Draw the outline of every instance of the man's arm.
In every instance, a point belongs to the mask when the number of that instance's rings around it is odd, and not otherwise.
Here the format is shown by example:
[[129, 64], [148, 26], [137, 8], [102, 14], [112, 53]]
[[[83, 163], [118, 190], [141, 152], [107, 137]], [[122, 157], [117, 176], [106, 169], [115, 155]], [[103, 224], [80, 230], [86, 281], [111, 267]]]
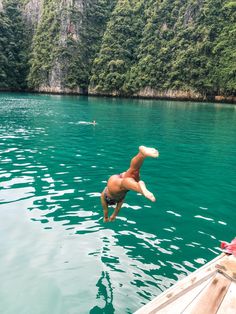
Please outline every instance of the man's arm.
[[110, 217], [110, 221], [114, 221], [121, 208], [124, 201], [124, 199], [123, 199], [121, 200], [117, 203], [117, 204], [115, 209], [113, 213]]
[[101, 198], [101, 202], [103, 209], [104, 218], [103, 220], [104, 222], [108, 222], [109, 221], [108, 214], [108, 207], [107, 203], [104, 198], [104, 194], [102, 191]]

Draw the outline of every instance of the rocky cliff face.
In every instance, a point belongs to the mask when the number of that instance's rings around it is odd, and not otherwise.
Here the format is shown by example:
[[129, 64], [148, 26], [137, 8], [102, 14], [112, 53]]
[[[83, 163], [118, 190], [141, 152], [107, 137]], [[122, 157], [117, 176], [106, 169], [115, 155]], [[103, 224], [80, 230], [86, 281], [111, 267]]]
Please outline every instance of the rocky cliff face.
[[[73, 40], [74, 45], [77, 46], [80, 44], [80, 36], [82, 25], [82, 17], [84, 13], [84, 0], [64, 0], [59, 3], [58, 9], [60, 22], [59, 39], [58, 45], [60, 50], [61, 49], [67, 50], [68, 46], [68, 41]], [[78, 86], [73, 88], [69, 88], [65, 86], [64, 78], [67, 74], [67, 65], [66, 63], [70, 61], [59, 56], [53, 61], [55, 61], [51, 70], [48, 81], [48, 85], [42, 85], [39, 87], [39, 91], [61, 93], [82, 93], [82, 89]], [[74, 12], [75, 16], [80, 16], [80, 19], [74, 20], [71, 12]]]
[[42, 13], [43, 4], [43, 0], [30, 0], [23, 8], [23, 15], [28, 24], [35, 30], [36, 29], [41, 17]]
[[[60, 23], [59, 38], [58, 46], [60, 50], [61, 49], [68, 50], [68, 41], [73, 40], [74, 45], [77, 46], [79, 45], [81, 40], [80, 35], [83, 23], [82, 19], [85, 9], [83, 0], [64, 0], [60, 2], [58, 7]], [[53, 66], [49, 75], [48, 84], [46, 85], [42, 85], [39, 87], [39, 91], [47, 92], [62, 93], [82, 93], [83, 91], [81, 87], [77, 86], [73, 88], [69, 88], [65, 86], [64, 78], [67, 74], [67, 62], [71, 62], [67, 59], [59, 56], [55, 59]], [[80, 16], [80, 19], [73, 20], [72, 11], [76, 16]]]
[[[31, 63], [33, 68], [31, 71], [30, 78], [33, 77], [36, 83], [33, 86], [34, 90], [55, 93], [80, 93], [83, 91], [78, 85], [73, 88], [68, 88], [65, 84], [64, 80], [68, 72], [68, 59], [66, 56], [66, 51], [70, 49], [68, 46], [68, 42], [72, 39], [74, 47], [80, 45], [80, 36], [82, 25], [82, 18], [84, 14], [84, 9], [85, 1], [81, 0], [65, 0], [61, 1], [55, 0], [50, 1], [36, 0], [30, 0], [23, 8], [23, 14], [27, 23], [31, 26], [32, 32], [32, 58]], [[80, 18], [74, 18], [75, 16]]]
[[28, 23], [32, 25], [32, 51], [30, 61], [29, 83], [32, 88], [37, 91], [60, 93], [87, 93], [93, 60], [99, 48], [105, 28], [113, 7], [117, 0], [34, 0], [30, 0], [23, 8], [25, 19]]
[[189, 99], [198, 100], [206, 100], [206, 97], [203, 95], [199, 93], [191, 91], [187, 91], [171, 90], [160, 91], [149, 88], [146, 88], [139, 91], [136, 96], [141, 97], [161, 98], [176, 99], [181, 99], [185, 100]]

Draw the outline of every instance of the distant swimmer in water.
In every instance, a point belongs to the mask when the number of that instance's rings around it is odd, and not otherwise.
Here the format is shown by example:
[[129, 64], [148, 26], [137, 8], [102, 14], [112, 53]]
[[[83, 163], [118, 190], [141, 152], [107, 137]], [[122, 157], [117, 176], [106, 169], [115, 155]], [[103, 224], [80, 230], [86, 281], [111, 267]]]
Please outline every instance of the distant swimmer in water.
[[[156, 200], [153, 194], [146, 187], [145, 183], [140, 180], [140, 169], [146, 157], [151, 157], [156, 158], [159, 156], [159, 152], [153, 148], [149, 148], [144, 146], [140, 146], [138, 154], [132, 158], [129, 169], [125, 172], [118, 174], [112, 175], [108, 180], [107, 185], [101, 194], [101, 202], [103, 209], [104, 218], [104, 222], [114, 221], [121, 208], [125, 198], [127, 192], [131, 190], [140, 193], [149, 200], [153, 202]], [[108, 215], [108, 205], [116, 205], [115, 209], [109, 219]]]
[[79, 121], [78, 124], [92, 125], [96, 125], [97, 124], [95, 120], [91, 121], [93, 122], [83, 121]]

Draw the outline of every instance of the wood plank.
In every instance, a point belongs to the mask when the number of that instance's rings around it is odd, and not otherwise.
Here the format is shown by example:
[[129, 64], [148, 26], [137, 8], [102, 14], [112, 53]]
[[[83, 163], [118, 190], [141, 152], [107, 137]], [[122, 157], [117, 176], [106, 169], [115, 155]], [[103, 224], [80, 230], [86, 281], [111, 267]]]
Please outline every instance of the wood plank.
[[155, 298], [151, 301], [135, 312], [134, 314], [153, 314], [160, 310], [180, 297], [184, 294], [191, 290], [202, 283], [207, 280], [216, 273], [215, 264], [225, 256], [225, 254], [221, 254], [211, 261], [203, 266], [202, 267], [180, 281], [160, 295]]
[[216, 268], [223, 272], [224, 273], [230, 277], [234, 280], [236, 280], [236, 259], [232, 254], [231, 256], [227, 256], [223, 259], [217, 263]]
[[218, 314], [235, 314], [236, 312], [236, 282], [232, 282], [228, 290], [227, 294], [224, 299], [217, 313]]
[[215, 277], [208, 286], [195, 300], [190, 306], [185, 309], [186, 310], [181, 313], [194, 314], [204, 314], [209, 313], [213, 314], [217, 313], [218, 309], [219, 309], [220, 305], [224, 298], [231, 283], [231, 280], [230, 280], [218, 272]]
[[172, 302], [157, 312], [155, 313], [162, 314], [168, 314], [173, 313], [177, 314], [178, 313], [182, 313], [189, 304], [202, 292], [210, 282], [212, 279], [213, 278], [209, 278], [209, 279], [205, 281], [201, 284], [192, 289], [183, 295], [181, 296], [173, 302]]

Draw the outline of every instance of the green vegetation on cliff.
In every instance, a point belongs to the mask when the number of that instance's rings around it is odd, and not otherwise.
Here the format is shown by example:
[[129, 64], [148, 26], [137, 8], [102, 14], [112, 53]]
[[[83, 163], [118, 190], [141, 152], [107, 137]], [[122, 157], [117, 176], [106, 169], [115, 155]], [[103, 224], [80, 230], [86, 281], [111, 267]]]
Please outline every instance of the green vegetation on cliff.
[[236, 94], [236, 1], [226, 1], [226, 2], [223, 8], [223, 14], [222, 19], [223, 21], [221, 30], [213, 48], [215, 66], [213, 71], [212, 76], [214, 80], [214, 85], [219, 94], [224, 94], [229, 95]]
[[99, 49], [102, 37], [106, 27], [106, 23], [113, 8], [113, 1], [109, 0], [85, 1], [82, 9], [73, 2], [59, 5], [58, 0], [45, 0], [43, 8], [42, 16], [34, 37], [31, 57], [30, 62], [31, 65], [29, 79], [29, 85], [35, 88], [42, 86], [50, 86], [53, 80], [55, 85], [58, 80], [59, 87], [73, 89], [78, 87], [85, 91], [87, 90], [89, 81], [93, 58]]
[[91, 78], [91, 85], [95, 87], [99, 90], [107, 92], [112, 91], [123, 92], [128, 91], [125, 87], [126, 78], [132, 65], [137, 62], [137, 48], [141, 39], [142, 30], [144, 26], [143, 12], [145, 8], [145, 0], [136, 1], [120, 0], [117, 5], [112, 15], [106, 31], [104, 35], [102, 45], [98, 57], [94, 60], [93, 75]]
[[[71, 7], [70, 10], [67, 10], [68, 18], [70, 22], [68, 26], [66, 43], [61, 49], [61, 57], [65, 57], [62, 61], [65, 75], [64, 76], [64, 86], [72, 89], [79, 86], [81, 88], [86, 91], [88, 87], [90, 78], [93, 61], [96, 54], [99, 51], [101, 42], [106, 26], [106, 25], [114, 6], [114, 0], [99, 0], [95, 1], [89, 1], [85, 2], [83, 14], [75, 7]], [[77, 24], [81, 21], [81, 25]]]
[[[97, 89], [106, 92], [119, 91], [131, 94], [147, 87], [158, 91], [173, 90], [198, 92], [204, 95], [227, 94], [236, 94], [236, 73], [235, 69], [236, 61], [235, 51], [236, 47], [236, 15], [234, 2], [219, 0], [198, 1], [190, 0], [162, 0], [157, 1], [149, 0], [145, 1], [146, 10], [139, 11], [134, 18], [135, 24], [132, 19], [132, 14], [135, 10], [132, 1], [120, 0], [112, 16], [112, 20], [108, 25], [103, 41], [99, 56], [94, 63], [94, 74], [91, 79], [91, 85]], [[136, 6], [142, 1], [135, 1]], [[128, 45], [128, 41], [132, 41], [132, 45]], [[145, 28], [141, 27], [145, 21]]]
[[56, 0], [44, 0], [44, 3], [42, 15], [40, 22], [37, 28], [36, 33], [33, 39], [32, 51], [30, 61], [30, 72], [28, 80], [30, 87], [38, 87], [41, 85], [50, 85], [50, 74], [53, 66], [56, 66], [57, 59], [59, 55], [59, 37], [60, 25], [61, 23], [57, 8], [58, 4]]
[[27, 60], [28, 50], [27, 52], [28, 37], [27, 28], [22, 19], [21, 14], [18, 7], [18, 1], [14, 0], [5, 0], [3, 3], [3, 7], [4, 11], [0, 13], [0, 89], [11, 89], [13, 90], [26, 88], [26, 80], [28, 68], [27, 64]]

